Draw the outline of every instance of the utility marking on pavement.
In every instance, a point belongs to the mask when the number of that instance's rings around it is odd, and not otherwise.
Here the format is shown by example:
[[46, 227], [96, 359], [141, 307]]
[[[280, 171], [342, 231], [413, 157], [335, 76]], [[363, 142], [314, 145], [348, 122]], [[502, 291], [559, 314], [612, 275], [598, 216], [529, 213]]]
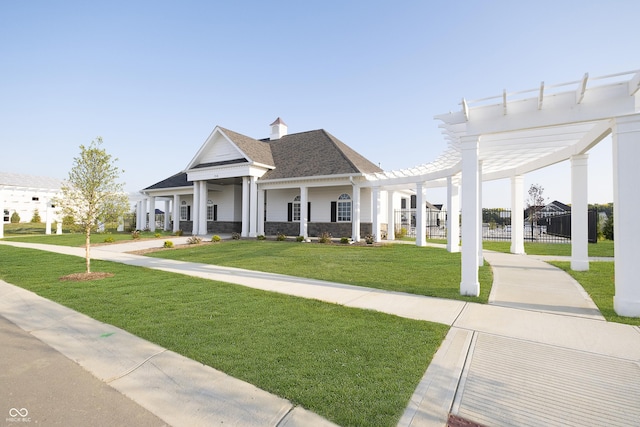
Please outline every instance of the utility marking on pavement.
[[104, 333], [99, 336], [102, 338], [104, 338], [109, 337], [115, 334], [115, 332], [111, 332], [107, 333]]

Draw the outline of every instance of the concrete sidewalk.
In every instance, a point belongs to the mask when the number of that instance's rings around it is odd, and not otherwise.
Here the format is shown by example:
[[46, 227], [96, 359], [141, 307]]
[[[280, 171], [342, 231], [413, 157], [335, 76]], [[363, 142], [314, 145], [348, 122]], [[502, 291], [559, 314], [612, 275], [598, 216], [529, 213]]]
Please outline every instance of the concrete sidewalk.
[[[158, 259], [128, 254], [128, 243], [96, 247], [91, 250], [94, 258], [186, 274], [355, 307], [372, 309], [400, 316], [442, 323], [453, 326], [425, 374], [399, 424], [405, 426], [445, 426], [449, 413], [487, 425], [632, 425], [640, 416], [640, 328], [605, 322], [586, 293], [566, 273], [532, 257], [486, 252], [485, 257], [493, 267], [494, 283], [489, 305], [472, 304], [223, 267]], [[176, 354], [166, 361], [161, 360], [168, 352], [148, 344], [133, 344], [138, 339], [130, 335], [127, 347], [144, 350], [123, 353], [123, 348], [97, 347], [107, 340], [97, 340], [94, 335], [110, 326], [77, 328], [88, 321], [69, 314], [52, 320], [43, 315], [39, 325], [19, 325], [46, 342], [50, 337], [80, 334], [77, 347], [102, 348], [109, 357], [91, 368], [98, 378], [109, 379], [125, 372], [122, 378], [109, 383], [116, 388], [120, 381], [124, 393], [171, 425], [209, 425], [228, 410], [233, 414], [226, 422], [242, 421], [242, 425], [320, 425], [327, 422], [316, 415], [292, 407], [277, 397], [265, 395], [265, 406], [251, 404], [263, 400], [248, 396], [260, 394], [249, 385], [225, 388], [228, 392], [218, 400], [209, 398], [208, 393], [221, 393], [219, 386], [208, 392], [197, 388], [216, 383], [217, 373], [206, 367], [195, 376], [202, 381], [185, 380], [195, 368], [186, 359], [177, 363]], [[46, 301], [23, 303], [33, 297], [6, 298], [5, 292], [0, 300], [0, 313], [17, 322], [25, 322], [27, 308], [49, 305]], [[0, 241], [1, 243], [84, 256], [82, 248], [65, 248]], [[114, 360], [127, 360], [144, 374], [134, 379], [126, 366], [114, 366]], [[104, 353], [70, 356], [73, 361], [100, 359]], [[208, 398], [192, 406], [186, 405], [203, 392]], [[237, 401], [252, 414], [233, 411]], [[168, 383], [179, 383], [178, 391], [164, 388]], [[11, 294], [25, 291], [2, 285]], [[127, 336], [126, 332], [118, 330], [113, 336]], [[146, 401], [138, 395], [155, 394]], [[49, 343], [63, 351], [65, 345]], [[163, 242], [149, 241], [154, 245], [161, 246]], [[246, 424], [247, 419], [255, 419], [254, 424]]]

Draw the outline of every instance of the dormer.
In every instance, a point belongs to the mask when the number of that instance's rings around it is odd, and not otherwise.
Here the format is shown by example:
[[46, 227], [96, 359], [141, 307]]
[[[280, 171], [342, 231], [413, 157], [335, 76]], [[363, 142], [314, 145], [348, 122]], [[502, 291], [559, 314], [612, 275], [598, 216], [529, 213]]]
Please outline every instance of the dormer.
[[270, 125], [271, 127], [271, 131], [270, 140], [277, 140], [286, 135], [287, 135], [287, 126], [279, 117]]

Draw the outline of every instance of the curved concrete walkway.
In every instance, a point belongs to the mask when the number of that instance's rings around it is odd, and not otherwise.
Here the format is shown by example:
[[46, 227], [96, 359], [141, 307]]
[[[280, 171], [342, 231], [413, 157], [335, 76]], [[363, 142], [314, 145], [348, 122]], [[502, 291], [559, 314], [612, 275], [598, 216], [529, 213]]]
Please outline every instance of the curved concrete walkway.
[[[605, 322], [583, 289], [562, 271], [532, 257], [484, 252], [494, 271], [494, 283], [489, 305], [466, 303], [224, 267], [151, 258], [127, 253], [150, 244], [160, 246], [162, 242], [152, 241], [98, 246], [91, 249], [93, 258], [181, 273], [350, 306], [372, 309], [409, 318], [442, 323], [453, 326], [425, 374], [400, 421], [400, 426], [445, 426], [449, 413], [486, 425], [632, 425], [640, 416], [640, 328]], [[117, 329], [100, 323], [9, 284], [0, 283], [0, 314], [79, 364], [170, 425], [209, 425], [221, 422], [234, 425], [331, 425], [327, 421], [284, 400]], [[84, 256], [83, 249], [0, 241], [4, 244]]]

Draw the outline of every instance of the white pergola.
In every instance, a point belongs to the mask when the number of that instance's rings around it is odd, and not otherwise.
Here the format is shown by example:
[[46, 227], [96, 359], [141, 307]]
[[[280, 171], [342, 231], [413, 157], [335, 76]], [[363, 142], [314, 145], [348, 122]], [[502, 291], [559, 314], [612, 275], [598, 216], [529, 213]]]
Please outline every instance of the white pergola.
[[[437, 115], [449, 148], [434, 162], [413, 168], [370, 175], [365, 186], [392, 192], [399, 187], [416, 186], [417, 205], [417, 229], [423, 229], [424, 191], [426, 187], [447, 186], [449, 212], [457, 212], [462, 206], [462, 278], [460, 288], [463, 295], [479, 295], [478, 268], [482, 263], [482, 180], [511, 179], [512, 232], [511, 253], [524, 254], [524, 215], [516, 213], [524, 211], [523, 175], [530, 172], [567, 160], [571, 163], [572, 245], [571, 269], [586, 271], [589, 267], [588, 251], [587, 214], [588, 151], [611, 133], [613, 142], [615, 266], [615, 288], [614, 308], [619, 315], [640, 316], [640, 264], [635, 258], [640, 246], [640, 222], [637, 218], [640, 204], [640, 70], [593, 78], [586, 74], [580, 80], [557, 85], [542, 84], [534, 89], [510, 93], [505, 90], [500, 96], [471, 101], [462, 100], [460, 111]], [[457, 251], [458, 222], [450, 220], [456, 215], [448, 215], [448, 250]], [[423, 233], [417, 233], [417, 245], [425, 245]]]

